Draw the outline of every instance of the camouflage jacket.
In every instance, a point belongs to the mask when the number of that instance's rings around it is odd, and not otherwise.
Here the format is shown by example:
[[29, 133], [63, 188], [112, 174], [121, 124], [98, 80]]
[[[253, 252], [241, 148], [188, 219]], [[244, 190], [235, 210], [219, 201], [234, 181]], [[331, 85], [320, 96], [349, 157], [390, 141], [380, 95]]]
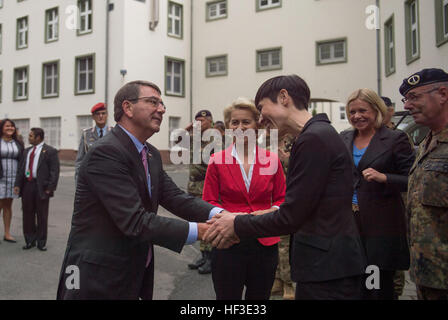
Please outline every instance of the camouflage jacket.
[[[193, 164], [193, 140], [190, 135], [190, 156], [189, 175], [189, 179], [187, 187], [187, 192], [192, 195], [202, 198], [202, 193], [207, 170], [209, 157], [208, 156], [205, 163], [202, 157], [202, 153], [205, 147], [212, 142], [206, 141], [201, 141], [201, 164]], [[221, 150], [215, 150], [211, 153], [217, 152]], [[222, 142], [220, 140], [220, 147]], [[207, 155], [210, 156], [211, 154]]]
[[448, 126], [442, 132], [433, 137], [428, 149], [425, 148], [431, 137], [431, 132], [420, 145], [416, 160], [410, 171], [407, 206], [411, 260], [410, 272], [412, 280], [418, 285], [440, 289], [448, 289]]

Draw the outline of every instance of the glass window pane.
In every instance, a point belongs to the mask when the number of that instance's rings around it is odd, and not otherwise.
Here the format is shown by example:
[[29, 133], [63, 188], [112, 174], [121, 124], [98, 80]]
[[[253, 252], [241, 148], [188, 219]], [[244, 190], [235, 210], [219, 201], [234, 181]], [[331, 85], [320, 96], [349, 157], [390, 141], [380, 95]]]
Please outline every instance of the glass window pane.
[[341, 42], [337, 43], [335, 43], [334, 48], [334, 52], [335, 58], [343, 58], [344, 56], [344, 44]]
[[330, 45], [326, 44], [322, 45], [320, 45], [320, 56], [321, 60], [330, 59], [331, 55], [331, 49]]
[[272, 65], [280, 65], [280, 53], [279, 51], [276, 51], [272, 52]]

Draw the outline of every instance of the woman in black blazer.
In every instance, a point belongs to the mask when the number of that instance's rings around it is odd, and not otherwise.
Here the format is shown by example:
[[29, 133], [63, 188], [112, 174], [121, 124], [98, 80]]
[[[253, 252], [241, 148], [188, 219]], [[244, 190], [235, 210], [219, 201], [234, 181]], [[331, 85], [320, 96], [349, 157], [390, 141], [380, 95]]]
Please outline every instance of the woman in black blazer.
[[22, 157], [24, 149], [23, 142], [18, 138], [16, 126], [12, 120], [8, 119], [4, 119], [0, 124], [0, 214], [3, 210], [4, 232], [4, 241], [12, 243], [17, 241], [11, 236], [10, 229], [12, 217], [12, 199], [17, 197], [13, 192], [15, 180], [17, 173], [20, 161]]
[[407, 270], [409, 266], [409, 252], [406, 235], [405, 207], [400, 192], [407, 192], [408, 174], [416, 156], [405, 132], [391, 130], [384, 126], [383, 121], [387, 109], [382, 99], [373, 91], [369, 89], [360, 89], [351, 94], [347, 103], [346, 110], [348, 118], [354, 130], [344, 131], [341, 135], [353, 158], [354, 169], [353, 178], [355, 189], [353, 200], [353, 212], [361, 234], [369, 265], [376, 265], [380, 270], [380, 289], [369, 290], [364, 287], [364, 299], [393, 299], [393, 279], [396, 270]]

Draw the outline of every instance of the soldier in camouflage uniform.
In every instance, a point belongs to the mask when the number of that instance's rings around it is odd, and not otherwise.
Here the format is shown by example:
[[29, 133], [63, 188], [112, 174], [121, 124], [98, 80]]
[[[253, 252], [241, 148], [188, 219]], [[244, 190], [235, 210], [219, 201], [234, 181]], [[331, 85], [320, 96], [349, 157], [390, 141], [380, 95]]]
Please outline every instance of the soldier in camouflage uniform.
[[82, 161], [91, 146], [99, 139], [108, 133], [112, 128], [107, 126], [107, 117], [108, 117], [106, 105], [103, 103], [97, 103], [92, 107], [91, 111], [92, 117], [95, 122], [95, 126], [94, 127], [83, 129], [78, 150], [77, 156], [75, 162], [75, 182], [77, 179], [78, 171]]
[[404, 80], [399, 92], [404, 96], [405, 109], [410, 111], [416, 123], [424, 125], [431, 129], [428, 135], [420, 145], [416, 160], [410, 172], [408, 194], [408, 203], [407, 207], [409, 223], [409, 235], [411, 259], [410, 274], [412, 280], [416, 283], [418, 298], [426, 300], [448, 300], [448, 74], [440, 69], [425, 69]]
[[[201, 140], [201, 164], [193, 164], [193, 138], [190, 134], [190, 155], [189, 178], [187, 189], [187, 192], [192, 195], [202, 199], [202, 194], [208, 163], [208, 161], [204, 162], [202, 156], [202, 151], [210, 142]], [[204, 241], [200, 241], [200, 246], [201, 256], [194, 262], [187, 266], [191, 269], [198, 269], [199, 274], [206, 274], [211, 273], [211, 252], [212, 246]], [[213, 120], [211, 112], [207, 110], [202, 110], [197, 113], [195, 117], [195, 121], [201, 121], [201, 134], [208, 129], [212, 128]], [[193, 124], [191, 124], [185, 129], [191, 133], [193, 128]]]

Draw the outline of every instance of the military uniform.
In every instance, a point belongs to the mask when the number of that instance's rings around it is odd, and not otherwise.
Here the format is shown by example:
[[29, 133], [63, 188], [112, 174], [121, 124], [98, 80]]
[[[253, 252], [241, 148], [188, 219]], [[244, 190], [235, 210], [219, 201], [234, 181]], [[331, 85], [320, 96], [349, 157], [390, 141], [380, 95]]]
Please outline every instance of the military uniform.
[[420, 145], [416, 161], [410, 172], [408, 194], [408, 210], [411, 258], [410, 274], [412, 280], [419, 286], [445, 290], [445, 299], [448, 291], [448, 126], [443, 131], [436, 135], [429, 134]]
[[[75, 181], [76, 181], [79, 168], [84, 157], [88, 151], [91, 146], [100, 138], [97, 133], [96, 126], [93, 127], [84, 129], [82, 133], [78, 150], [77, 156], [75, 162]], [[112, 127], [107, 126], [103, 128], [103, 132], [105, 129], [105, 134], [107, 134], [110, 130], [111, 132]]]
[[[448, 300], [448, 123], [442, 123], [442, 130], [435, 135], [433, 128], [420, 145], [415, 162], [410, 171], [407, 201], [407, 209], [410, 255], [410, 276], [417, 286], [417, 294], [419, 299], [441, 299]], [[429, 95], [440, 88], [439, 83], [448, 83], [448, 73], [441, 69], [435, 68], [426, 68], [404, 79], [399, 91], [404, 97], [405, 109], [411, 112], [421, 113], [427, 117], [421, 124], [434, 122], [435, 117], [429, 111], [442, 107], [448, 107], [445, 101], [433, 99], [427, 99], [424, 105], [417, 103], [425, 101], [419, 98], [425, 94]], [[412, 90], [419, 87], [426, 86], [432, 84], [432, 88], [423, 92], [418, 92], [412, 96], [407, 94]]]

